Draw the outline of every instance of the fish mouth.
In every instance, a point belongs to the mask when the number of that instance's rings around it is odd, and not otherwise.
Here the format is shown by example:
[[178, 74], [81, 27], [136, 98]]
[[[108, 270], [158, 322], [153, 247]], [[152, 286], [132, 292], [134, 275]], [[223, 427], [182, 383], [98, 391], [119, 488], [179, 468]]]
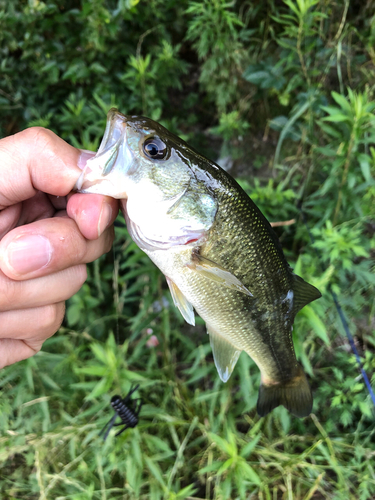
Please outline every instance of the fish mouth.
[[106, 127], [100, 146], [95, 156], [88, 160], [80, 176], [75, 185], [75, 190], [84, 193], [92, 193], [110, 196], [119, 199], [127, 198], [126, 187], [124, 180], [131, 170], [134, 163], [134, 156], [127, 144], [127, 134], [128, 128], [127, 117], [121, 113], [116, 108], [112, 108], [108, 113]]

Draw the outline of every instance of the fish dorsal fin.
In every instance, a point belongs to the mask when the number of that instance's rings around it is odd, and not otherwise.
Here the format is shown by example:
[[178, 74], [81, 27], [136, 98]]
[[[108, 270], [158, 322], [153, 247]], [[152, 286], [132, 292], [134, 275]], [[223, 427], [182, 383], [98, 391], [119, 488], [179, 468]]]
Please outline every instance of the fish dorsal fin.
[[197, 272], [201, 275], [220, 284], [243, 293], [252, 297], [252, 293], [246, 288], [238, 278], [218, 264], [194, 252], [192, 256], [192, 261], [185, 265], [191, 270]]
[[175, 305], [180, 311], [186, 322], [194, 326], [195, 324], [195, 317], [193, 307], [192, 305], [186, 298], [174, 282], [170, 278], [166, 277], [167, 282], [173, 299]]
[[210, 337], [210, 343], [212, 348], [215, 365], [220, 377], [223, 382], [227, 382], [230, 377], [239, 357], [241, 351], [236, 349], [234, 345], [229, 341], [222, 336], [218, 334], [207, 324], [207, 331]]
[[294, 274], [293, 277], [294, 281], [293, 286], [293, 291], [294, 295], [293, 300], [293, 311], [296, 315], [304, 306], [317, 299], [321, 297], [321, 294], [317, 288], [303, 280], [300, 276]]

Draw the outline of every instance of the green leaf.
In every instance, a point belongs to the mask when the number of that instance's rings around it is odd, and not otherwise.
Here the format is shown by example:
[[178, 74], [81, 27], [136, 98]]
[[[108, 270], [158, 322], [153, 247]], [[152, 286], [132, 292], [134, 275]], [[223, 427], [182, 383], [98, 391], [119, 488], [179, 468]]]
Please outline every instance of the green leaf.
[[232, 445], [225, 440], [219, 436], [209, 431], [208, 435], [211, 440], [216, 443], [219, 448], [223, 451], [229, 455], [231, 455], [233, 451], [232, 446]]
[[261, 438], [262, 436], [261, 434], [257, 434], [252, 440], [243, 447], [240, 453], [240, 456], [246, 458], [251, 454], [254, 449]]
[[322, 120], [332, 122], [351, 122], [350, 118], [347, 116], [340, 113], [335, 113], [330, 116], [322, 118]]
[[295, 265], [294, 266], [294, 270], [293, 270], [295, 274], [300, 275], [302, 274], [302, 258], [303, 257], [299, 256]]
[[284, 0], [284, 2], [296, 15], [298, 19], [301, 15], [301, 13], [298, 9], [297, 5], [291, 0]]
[[61, 389], [61, 388], [56, 382], [56, 381], [51, 378], [48, 374], [44, 373], [40, 373], [40, 376], [44, 383], [49, 386], [55, 390], [60, 391]]
[[89, 66], [90, 70], [96, 73], [101, 74], [105, 74], [107, 73], [107, 69], [99, 63], [98, 62], [94, 62]]
[[329, 345], [330, 343], [325, 325], [310, 305], [307, 305], [298, 313], [304, 315], [308, 322], [311, 327], [318, 336], [325, 344]]
[[245, 71], [243, 75], [244, 79], [256, 85], [260, 85], [264, 80], [268, 79], [270, 75], [269, 72], [265, 71], [259, 71], [252, 73], [247, 72]]
[[[337, 149], [334, 149], [330, 147], [326, 146], [327, 147], [318, 147], [317, 146], [316, 151], [328, 157], [335, 157], [337, 154]], [[339, 136], [341, 137], [340, 133]]]
[[94, 388], [90, 394], [84, 399], [89, 400], [91, 400], [96, 398], [108, 392], [109, 392], [113, 382], [111, 378], [104, 378], [99, 381], [99, 382]]
[[247, 462], [243, 460], [239, 464], [240, 467], [244, 474], [252, 483], [257, 485], [258, 486], [262, 485], [261, 484], [261, 480], [259, 476], [254, 470]]
[[369, 155], [362, 153], [358, 155], [358, 160], [360, 164], [361, 170], [364, 178], [366, 182], [370, 183], [373, 179], [372, 178], [370, 169], [371, 159]]
[[190, 484], [179, 491], [176, 495], [176, 500], [184, 500], [188, 498], [186, 497], [191, 497], [198, 491], [195, 486], [194, 484]]
[[233, 458], [229, 458], [223, 463], [217, 472], [218, 476], [222, 475], [225, 472], [232, 467], [233, 463], [234, 463], [234, 459]]
[[98, 376], [100, 377], [105, 376], [108, 371], [107, 367], [103, 366], [95, 365], [91, 365], [93, 366], [85, 366], [80, 368], [76, 368], [75, 371], [78, 374], [83, 374], [87, 375]]
[[67, 319], [68, 325], [72, 327], [79, 323], [81, 316], [82, 309], [80, 304], [73, 304], [68, 306], [66, 313], [66, 317]]
[[149, 434], [145, 434], [144, 437], [148, 447], [152, 453], [163, 452], [168, 454], [172, 454], [173, 453], [171, 449], [165, 441], [165, 440], [160, 438], [157, 436], [153, 436]]
[[205, 474], [209, 472], [216, 471], [221, 467], [222, 463], [221, 461], [215, 461], [201, 469], [198, 470], [199, 474]]
[[370, 402], [363, 401], [359, 401], [359, 407], [363, 415], [367, 416], [367, 417], [371, 418], [373, 413], [373, 407], [368, 403]]
[[340, 107], [349, 113], [352, 113], [352, 109], [350, 104], [344, 96], [334, 91], [332, 91], [331, 95]]
[[344, 411], [340, 412], [340, 414], [339, 419], [343, 426], [346, 427], [352, 423], [353, 419], [353, 415], [350, 411], [345, 409]]
[[107, 365], [108, 360], [106, 350], [98, 343], [92, 343], [90, 347], [96, 359], [100, 361], [104, 364]]
[[163, 479], [161, 470], [158, 464], [148, 456], [144, 455], [144, 458], [148, 468], [153, 476], [163, 488], [166, 488], [166, 485], [164, 479]]
[[291, 423], [291, 418], [290, 414], [286, 408], [282, 406], [281, 405], [278, 409], [279, 418], [284, 432], [287, 434], [289, 432]]

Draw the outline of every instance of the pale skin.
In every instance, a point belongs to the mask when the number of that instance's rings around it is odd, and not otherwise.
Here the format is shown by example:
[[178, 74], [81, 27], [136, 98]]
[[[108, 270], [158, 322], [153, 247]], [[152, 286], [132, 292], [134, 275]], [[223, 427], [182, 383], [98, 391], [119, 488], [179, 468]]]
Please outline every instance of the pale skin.
[[78, 291], [86, 279], [86, 263], [91, 262], [110, 250], [114, 237], [113, 223], [118, 211], [118, 202], [112, 198], [96, 195], [72, 194], [72, 190], [90, 153], [84, 153], [68, 144], [49, 130], [37, 126], [0, 140], [0, 369], [4, 367], [34, 355], [41, 349], [43, 342], [58, 330], [64, 317], [65, 301]]

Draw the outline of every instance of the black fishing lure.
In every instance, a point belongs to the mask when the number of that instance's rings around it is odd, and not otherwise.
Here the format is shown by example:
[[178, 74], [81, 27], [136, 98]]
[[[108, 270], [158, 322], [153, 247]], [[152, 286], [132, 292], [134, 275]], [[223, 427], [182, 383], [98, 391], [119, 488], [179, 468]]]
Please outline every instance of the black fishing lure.
[[[113, 396], [110, 403], [115, 411], [115, 414], [102, 430], [99, 435], [103, 434], [107, 427], [108, 428], [104, 435], [103, 440], [105, 441], [112, 427], [117, 426], [125, 426], [114, 436], [118, 436], [128, 428], [134, 428], [138, 423], [138, 417], [140, 413], [142, 405], [142, 401], [140, 398], [136, 399], [132, 399], [132, 394], [140, 387], [137, 384], [123, 399], [118, 395]], [[115, 423], [116, 417], [120, 417], [121, 422]]]

